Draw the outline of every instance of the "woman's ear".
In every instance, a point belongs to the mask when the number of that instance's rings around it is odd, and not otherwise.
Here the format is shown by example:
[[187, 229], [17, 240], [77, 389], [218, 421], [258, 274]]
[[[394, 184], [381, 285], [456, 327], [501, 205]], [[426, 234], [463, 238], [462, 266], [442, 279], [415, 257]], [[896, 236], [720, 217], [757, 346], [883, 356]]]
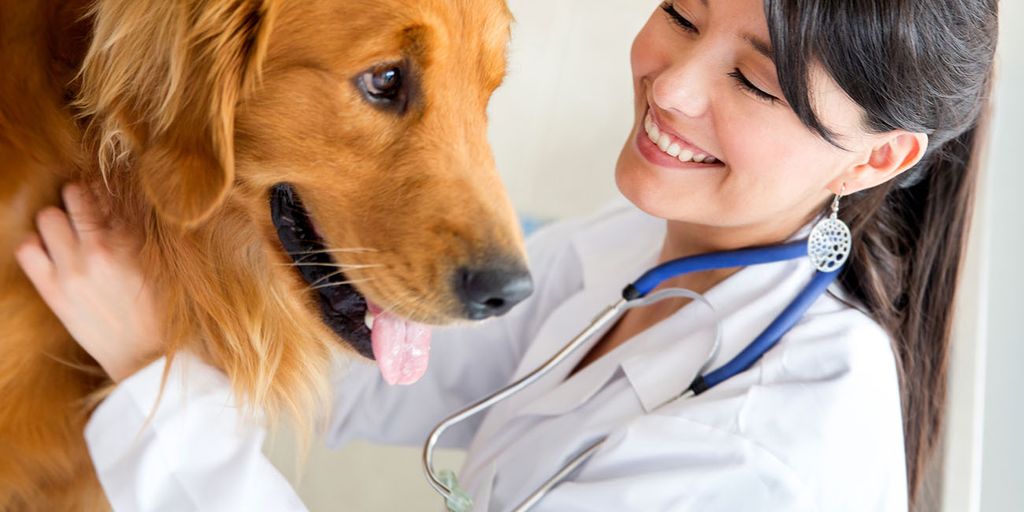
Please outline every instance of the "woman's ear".
[[[188, 228], [204, 221], [222, 204], [234, 181], [234, 133], [235, 108], [256, 82], [265, 53], [276, 0], [99, 0], [93, 8], [94, 36], [82, 69], [82, 88], [78, 104], [100, 132], [100, 155], [116, 155], [125, 145], [134, 158], [132, 167], [147, 197], [162, 218]], [[105, 173], [112, 162], [101, 161]]]
[[827, 186], [834, 193], [839, 193], [845, 183], [845, 195], [874, 187], [891, 180], [915, 166], [924, 157], [928, 144], [928, 135], [921, 133], [915, 133], [898, 130], [883, 135], [869, 153], [865, 162], [855, 165]]

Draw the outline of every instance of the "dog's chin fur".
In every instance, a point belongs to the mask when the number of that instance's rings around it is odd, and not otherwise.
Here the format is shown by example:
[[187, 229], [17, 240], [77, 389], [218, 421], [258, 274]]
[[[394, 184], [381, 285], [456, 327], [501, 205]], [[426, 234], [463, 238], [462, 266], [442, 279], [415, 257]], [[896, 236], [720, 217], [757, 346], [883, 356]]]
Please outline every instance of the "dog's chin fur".
[[[79, 179], [100, 198], [102, 208], [145, 241], [138, 259], [158, 298], [168, 360], [186, 349], [225, 371], [243, 408], [291, 417], [304, 432], [325, 415], [332, 350], [354, 354], [321, 320], [316, 299], [281, 246], [271, 222], [267, 194], [276, 182], [294, 183], [330, 247], [370, 247], [374, 251], [345, 253], [346, 274], [368, 298], [414, 320], [444, 324], [462, 315], [448, 281], [453, 269], [492, 257], [523, 259], [522, 241], [486, 143], [485, 103], [503, 75], [509, 16], [500, 0], [470, 6], [446, 0], [355, 2], [344, 0], [80, 0], [0, 0], [0, 32], [11, 35], [0, 48], [0, 171], [0, 386], [0, 511], [107, 509], [81, 435], [89, 413], [110, 388], [98, 365], [70, 338], [14, 263], [12, 250], [32, 229], [34, 211], [59, 202], [60, 185]], [[383, 57], [402, 57], [416, 70], [419, 92], [404, 117], [368, 106], [351, 86], [351, 78]], [[481, 68], [463, 69], [472, 60]]]

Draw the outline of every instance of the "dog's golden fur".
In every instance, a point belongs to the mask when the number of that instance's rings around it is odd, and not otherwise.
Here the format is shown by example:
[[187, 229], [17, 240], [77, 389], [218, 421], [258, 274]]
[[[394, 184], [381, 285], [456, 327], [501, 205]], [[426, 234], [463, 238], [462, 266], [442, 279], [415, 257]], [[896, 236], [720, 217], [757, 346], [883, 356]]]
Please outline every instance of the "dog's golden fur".
[[[503, 77], [509, 15], [501, 0], [0, 0], [0, 317], [0, 510], [95, 510], [107, 506], [91, 468], [82, 433], [92, 398], [108, 384], [96, 365], [63, 330], [13, 261], [13, 249], [33, 228], [33, 214], [44, 206], [58, 204], [61, 184], [81, 180], [100, 197], [103, 208], [145, 241], [139, 260], [160, 299], [169, 356], [188, 348], [224, 370], [245, 403], [308, 420], [324, 402], [330, 352], [345, 345], [320, 320], [318, 307], [277, 240], [267, 206], [268, 189], [280, 181], [293, 184], [346, 274], [369, 299], [415, 320], [443, 324], [463, 317], [449, 282], [453, 269], [493, 259], [523, 260], [522, 242], [486, 142], [486, 103]], [[397, 113], [369, 105], [352, 80], [378, 63], [406, 62], [413, 91], [406, 110]]]

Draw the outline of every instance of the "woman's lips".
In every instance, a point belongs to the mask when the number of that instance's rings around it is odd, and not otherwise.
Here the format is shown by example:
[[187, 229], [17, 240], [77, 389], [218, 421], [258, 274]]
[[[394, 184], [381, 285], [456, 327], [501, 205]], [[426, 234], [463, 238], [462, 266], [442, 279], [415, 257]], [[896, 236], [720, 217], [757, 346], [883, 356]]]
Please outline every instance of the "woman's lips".
[[721, 162], [709, 163], [700, 163], [692, 161], [684, 162], [675, 157], [669, 155], [652, 142], [642, 126], [636, 130], [636, 136], [634, 140], [638, 151], [648, 162], [654, 165], [662, 167], [684, 169], [712, 169], [725, 166]]
[[645, 116], [643, 126], [650, 140], [664, 152], [686, 163], [691, 161], [699, 163], [714, 163], [719, 159], [714, 155], [672, 131], [659, 118], [655, 111], [649, 108]]

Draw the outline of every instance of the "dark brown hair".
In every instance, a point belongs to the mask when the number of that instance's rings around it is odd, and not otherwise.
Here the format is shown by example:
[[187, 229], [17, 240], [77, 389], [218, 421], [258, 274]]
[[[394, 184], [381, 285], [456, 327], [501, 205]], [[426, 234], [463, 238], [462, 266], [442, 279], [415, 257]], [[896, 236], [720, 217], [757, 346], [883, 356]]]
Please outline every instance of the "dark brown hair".
[[891, 335], [901, 381], [909, 499], [914, 506], [927, 462], [939, 440], [945, 403], [948, 359], [954, 295], [968, 231], [977, 176], [976, 147], [979, 137], [979, 121], [987, 104], [997, 35], [997, 0], [764, 0], [781, 88], [788, 102], [806, 126], [840, 147], [838, 136], [823, 125], [815, 114], [808, 84], [810, 65], [820, 65], [864, 112], [864, 127], [878, 133], [899, 129], [930, 136], [926, 155], [918, 165], [891, 182], [844, 198], [840, 214], [853, 232], [853, 254], [840, 276], [841, 283]]

